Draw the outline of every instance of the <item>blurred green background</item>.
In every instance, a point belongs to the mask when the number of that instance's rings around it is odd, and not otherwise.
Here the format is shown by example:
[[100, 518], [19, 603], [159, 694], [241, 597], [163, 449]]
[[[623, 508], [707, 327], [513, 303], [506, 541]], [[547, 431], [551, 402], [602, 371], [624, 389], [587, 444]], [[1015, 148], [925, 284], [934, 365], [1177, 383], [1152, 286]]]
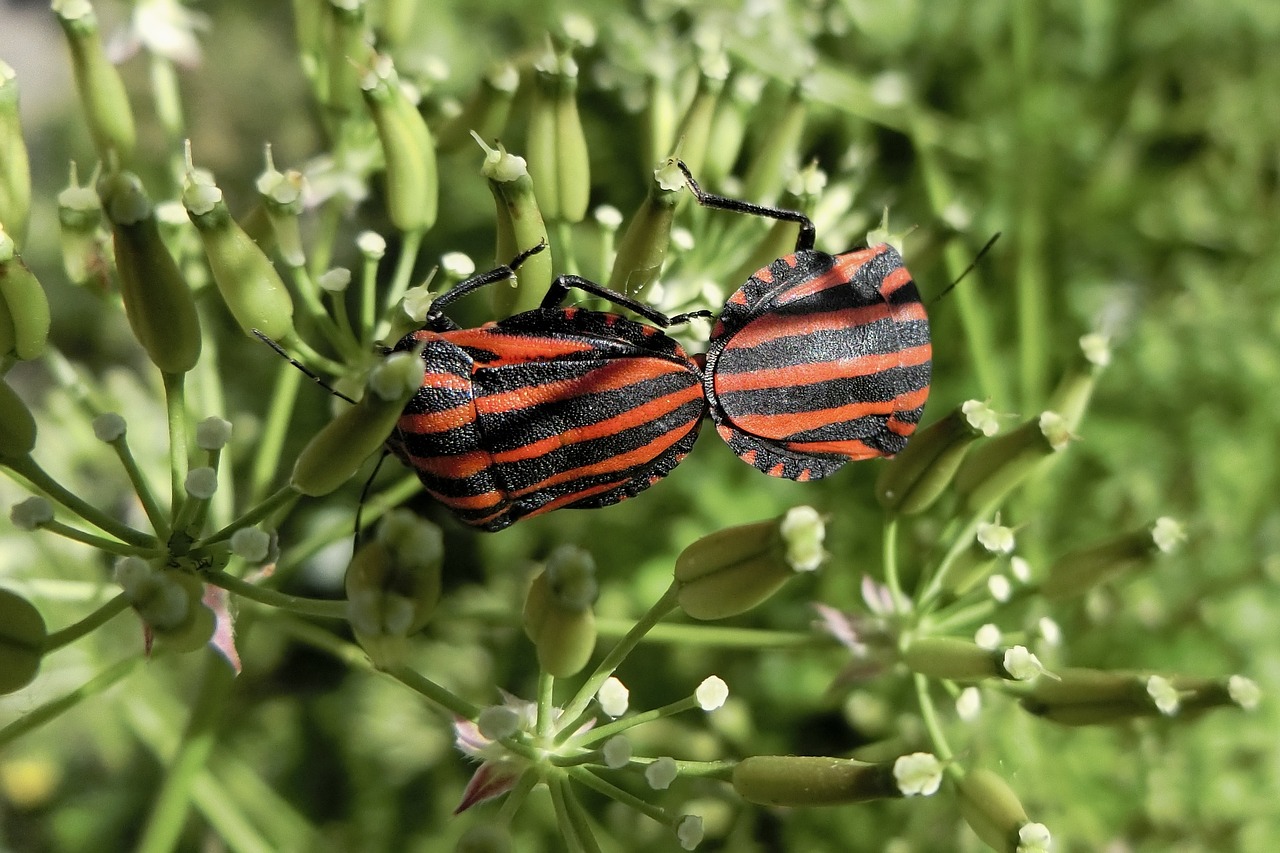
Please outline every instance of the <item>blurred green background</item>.
[[[895, 1], [656, 3], [423, 4], [400, 67], [416, 68], [428, 113], [468, 94], [491, 61], [524, 56], [571, 12], [594, 21], [600, 38], [582, 52], [581, 109], [591, 149], [592, 203], [635, 209], [652, 168], [642, 148], [644, 74], [662, 65], [691, 68], [693, 31], [719, 31], [732, 63], [765, 79], [737, 172], [776, 130], [787, 87], [807, 73], [809, 109], [798, 159], [813, 158], [852, 192], [844, 209], [819, 219], [819, 247], [842, 252], [889, 207], [895, 226], [919, 225], [904, 254], [927, 300], [959, 272], [943, 247], [967, 261], [991, 232], [1004, 235], [973, 278], [932, 308], [936, 372], [926, 422], [966, 398], [985, 398], [1013, 424], [1038, 412], [1087, 331], [1109, 333], [1115, 350], [1076, 442], [1047, 476], [1006, 507], [1004, 522], [1019, 526], [1019, 552], [1041, 569], [1056, 555], [1171, 514], [1189, 525], [1188, 546], [1141, 578], [1065, 605], [1001, 614], [1006, 633], [1051, 614], [1065, 636], [1045, 664], [1250, 676], [1272, 697], [1280, 685], [1280, 459], [1280, 4], [1254, 0]], [[291, 641], [268, 622], [245, 636], [245, 672], [230, 685], [207, 676], [221, 664], [195, 656], [162, 662], [0, 752], [0, 850], [127, 850], [163, 785], [165, 763], [199, 689], [221, 689], [205, 780], [182, 849], [220, 850], [241, 818], [283, 847], [290, 838], [347, 850], [446, 850], [485, 811], [449, 818], [470, 770], [452, 748], [449, 727], [408, 692]], [[1280, 717], [1270, 697], [1252, 715], [1234, 711], [1099, 730], [1058, 730], [991, 694], [978, 721], [949, 727], [962, 761], [1000, 771], [1063, 851], [1280, 850]], [[639, 499], [599, 511], [553, 513], [492, 536], [463, 529], [422, 498], [412, 503], [446, 528], [448, 600], [459, 609], [517, 604], [529, 565], [562, 542], [594, 553], [603, 579], [601, 615], [632, 618], [665, 589], [675, 554], [698, 536], [807, 502], [829, 515], [829, 564], [739, 623], [788, 630], [808, 625], [814, 599], [853, 609], [862, 575], [878, 573], [882, 515], [871, 494], [880, 462], [860, 463], [821, 483], [775, 482], [742, 465], [708, 428], [688, 461]], [[728, 680], [735, 700], [707, 724], [681, 718], [641, 730], [643, 750], [691, 758], [775, 752], [838, 754], [879, 739], [920, 742], [906, 680], [888, 675], [848, 694], [827, 692], [844, 654], [646, 645], [620, 671], [637, 707], [655, 707], [686, 694], [710, 671]], [[63, 44], [45, 7], [0, 5], [0, 55], [18, 71], [38, 199], [26, 256], [52, 296], [55, 343], [162, 446], [163, 406], [122, 318], [60, 276], [54, 198], [72, 158], [87, 172], [93, 151], [76, 111]], [[249, 206], [263, 140], [273, 142], [277, 164], [299, 166], [324, 146], [296, 59], [288, 5], [227, 2], [197, 7], [211, 19], [202, 63], [180, 73], [194, 148], [239, 211]], [[743, 808], [716, 783], [693, 783], [667, 793], [708, 816], [708, 850], [980, 850], [948, 798], [785, 813]], [[529, 697], [537, 668], [517, 627], [441, 613], [415, 654], [421, 668], [477, 701], [493, 701], [492, 684]], [[15, 383], [44, 405], [38, 456], [105, 507], [122, 499], [123, 478], [34, 365], [15, 372]], [[83, 549], [16, 532], [0, 520], [0, 580], [24, 584], [52, 626], [73, 620], [84, 603], [61, 601], [56, 580], [103, 580], [107, 561]], [[428, 235], [420, 272], [444, 251], [467, 251], [482, 269], [493, 260], [492, 206], [474, 149], [442, 159], [442, 221]], [[35, 686], [0, 701], [0, 723], [78, 685], [140, 643], [137, 625], [124, 619], [47, 661]], [[258, 415], [273, 356], [233, 337], [221, 352], [232, 405]], [[601, 804], [613, 850], [672, 850], [672, 838], [640, 817]], [[300, 509], [281, 541], [350, 520], [357, 485], [332, 500]], [[343, 543], [309, 561], [294, 589], [336, 596], [346, 556]], [[904, 530], [903, 561], [908, 575], [935, 551], [945, 514], [931, 514]], [[158, 172], [168, 156], [152, 133], [144, 61], [123, 65]], [[524, 818], [518, 850], [558, 849], [544, 801]], [[706, 253], [710, 239], [671, 264], [678, 277], [737, 265]], [[299, 418], [314, 429], [328, 406], [317, 391]], [[682, 221], [699, 238], [719, 227], [686, 209]], [[359, 227], [382, 227], [375, 190]], [[520, 151], [522, 108], [518, 103], [507, 145]], [[121, 20], [127, 8], [100, 3], [103, 20]], [[6, 505], [23, 495], [2, 481]]]

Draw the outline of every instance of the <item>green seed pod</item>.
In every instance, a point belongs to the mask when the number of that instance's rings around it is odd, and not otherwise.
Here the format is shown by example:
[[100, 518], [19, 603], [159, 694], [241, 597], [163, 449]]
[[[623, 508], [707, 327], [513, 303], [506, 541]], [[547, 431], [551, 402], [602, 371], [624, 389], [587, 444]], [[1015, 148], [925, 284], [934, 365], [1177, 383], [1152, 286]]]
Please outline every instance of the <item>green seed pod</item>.
[[695, 94], [676, 131], [675, 144], [680, 153], [680, 157], [695, 175], [701, 175], [707, 154], [713, 121], [719, 99], [729, 72], [729, 64], [724, 54], [720, 53], [706, 59], [699, 64], [701, 72]]
[[742, 149], [749, 118], [753, 107], [758, 102], [764, 83], [763, 78], [751, 73], [736, 73], [725, 88], [714, 115], [702, 170], [696, 173], [711, 187], [718, 186], [731, 172]]
[[18, 89], [14, 70], [0, 59], [0, 223], [18, 245], [24, 244], [29, 221], [31, 194], [31, 181], [28, 153], [22, 134], [18, 108]]
[[569, 53], [555, 53], [549, 46], [547, 53], [536, 63], [535, 92], [530, 112], [527, 148], [529, 171], [534, 181], [540, 209], [547, 219], [575, 223], [586, 217], [590, 192], [590, 169], [586, 140], [579, 116], [576, 98], [578, 66]]
[[0, 377], [0, 462], [22, 459], [29, 455], [35, 446], [37, 430], [34, 418], [23, 400], [4, 379]]
[[182, 196], [182, 202], [200, 237], [213, 278], [227, 306], [246, 335], [252, 336], [255, 329], [276, 341], [284, 341], [293, 334], [293, 303], [284, 283], [267, 256], [232, 218], [220, 190], [209, 176], [192, 168], [188, 172]]
[[1049, 569], [1040, 589], [1049, 600], [1060, 600], [1084, 593], [1099, 584], [1124, 574], [1132, 573], [1149, 565], [1158, 555], [1172, 551], [1184, 536], [1181, 525], [1171, 519], [1162, 518], [1150, 526], [1121, 535], [1098, 545], [1070, 552], [1057, 559]]
[[91, 186], [79, 186], [76, 165], [72, 163], [69, 185], [58, 194], [59, 237], [64, 269], [69, 279], [77, 285], [84, 284], [92, 278], [103, 278], [107, 265], [104, 249], [105, 235], [102, 229], [102, 206], [96, 190]]
[[47, 634], [45, 624], [38, 610], [24, 598], [9, 590], [0, 589], [0, 695], [11, 693], [23, 688], [34, 679], [39, 669]]
[[850, 759], [820, 756], [792, 756], [753, 756], [742, 759], [734, 768], [732, 782], [735, 792], [749, 802], [761, 805], [791, 807], [836, 805], [903, 796], [895, 781], [892, 764], [872, 764]]
[[403, 640], [426, 625], [435, 610], [441, 596], [443, 549], [442, 533], [437, 526], [405, 509], [395, 509], [384, 518], [374, 539], [362, 545], [350, 561], [345, 580], [349, 618], [359, 641], [377, 660], [390, 661], [403, 647]]
[[672, 80], [674, 73], [671, 67], [666, 63], [657, 68], [647, 81], [643, 122], [643, 164], [657, 163], [670, 153], [675, 143], [675, 131], [678, 119], [676, 98]]
[[390, 58], [381, 55], [373, 62], [373, 69], [362, 77], [361, 86], [365, 103], [375, 123], [384, 154], [386, 165], [385, 187], [389, 217], [396, 228], [407, 233], [425, 231], [435, 223], [438, 211], [438, 178], [435, 146], [424, 119], [402, 89]]
[[1096, 333], [1083, 336], [1080, 340], [1081, 359], [1062, 379], [1050, 398], [1049, 408], [1061, 414], [1069, 430], [1074, 431], [1079, 428], [1100, 374], [1110, 361], [1111, 354], [1106, 336]]
[[404, 44], [412, 32], [416, 12], [419, 6], [418, 0], [383, 0], [376, 8], [376, 20], [374, 27], [377, 43], [382, 50], [390, 50]]
[[903, 662], [914, 672], [931, 677], [962, 681], [969, 681], [992, 677], [1007, 677], [1002, 665], [1002, 653], [983, 648], [971, 642], [955, 638], [937, 637], [928, 637], [914, 640], [903, 653]]
[[522, 252], [541, 243], [548, 245], [543, 251], [526, 259], [516, 272], [513, 287], [498, 286], [489, 288], [495, 313], [500, 317], [537, 308], [552, 283], [553, 261], [546, 227], [524, 159], [508, 152], [499, 144], [496, 150], [491, 148], [477, 135], [473, 136], [486, 153], [481, 172], [487, 180], [496, 205], [497, 239], [495, 264], [505, 264]]
[[1019, 701], [1029, 713], [1064, 726], [1107, 725], [1143, 716], [1159, 716], [1160, 712], [1148, 689], [1149, 676], [1141, 673], [1070, 668], [1057, 673], [1058, 679], [1037, 679], [1030, 693]]
[[0, 319], [9, 321], [9, 332], [0, 332], [0, 343], [10, 343], [0, 353], [0, 357], [10, 355], [25, 360], [36, 358], [44, 351], [50, 325], [50, 317], [48, 301], [38, 280], [17, 254], [16, 245], [4, 228], [0, 225], [0, 302], [4, 303], [7, 316]]
[[153, 362], [165, 373], [182, 374], [194, 367], [201, 351], [201, 332], [193, 295], [160, 236], [154, 209], [138, 177], [127, 171], [106, 176], [99, 181], [97, 191], [112, 227], [122, 300], [131, 328]]
[[[301, 172], [293, 170], [283, 173], [275, 169], [269, 145], [266, 150], [267, 167], [257, 178], [255, 184], [262, 202], [261, 208], [269, 223], [275, 247], [284, 263], [293, 269], [305, 266], [306, 259], [299, 220], [303, 207], [304, 178]], [[261, 246], [264, 241], [256, 240]]]
[[339, 116], [348, 116], [360, 109], [359, 69], [369, 67], [373, 59], [373, 50], [366, 37], [365, 16], [366, 0], [326, 0], [325, 7], [328, 37], [324, 57], [327, 85], [325, 105]]
[[570, 677], [586, 666], [595, 648], [597, 634], [592, 606], [598, 592], [595, 576], [595, 564], [589, 553], [572, 546], [561, 546], [548, 557], [545, 569], [534, 578], [526, 598], [523, 611], [523, 624], [526, 634], [535, 645], [540, 666], [546, 673], [559, 678]]
[[371, 375], [369, 389], [361, 400], [338, 416], [314, 436], [298, 457], [290, 483], [295, 490], [304, 495], [315, 497], [331, 493], [351, 477], [365, 460], [382, 446], [394, 428], [407, 402], [421, 387], [424, 370], [423, 361], [413, 353], [396, 353], [386, 359]]
[[499, 137], [505, 128], [520, 80], [519, 74], [515, 66], [509, 62], [503, 61], [490, 68], [481, 80], [477, 89], [458, 114], [450, 119], [438, 134], [438, 150], [442, 153], [454, 150], [462, 146], [473, 132], [482, 139], [493, 139]]
[[1012, 431], [983, 444], [965, 458], [955, 476], [955, 490], [967, 510], [984, 515], [997, 505], [1032, 473], [1041, 461], [1066, 447], [1071, 437], [1060, 415], [1050, 410]]
[[775, 121], [770, 123], [769, 133], [765, 137], [748, 166], [742, 197], [761, 203], [769, 203], [776, 199], [784, 186], [788, 177], [796, 168], [799, 162], [799, 152], [807, 111], [801, 85], [796, 85]]
[[126, 163], [131, 159], [136, 141], [136, 130], [125, 87], [119, 73], [105, 56], [95, 12], [88, 0], [54, 0], [52, 7], [65, 33], [72, 56], [73, 69], [82, 107], [100, 160], [110, 163], [113, 151], [119, 163]]
[[619, 243], [608, 285], [612, 289], [639, 299], [658, 277], [667, 254], [674, 215], [681, 192], [685, 185], [683, 177], [673, 160], [668, 160], [654, 172], [645, 199], [632, 218]]
[[969, 401], [913, 436], [904, 450], [891, 459], [882, 469], [876, 483], [876, 498], [889, 513], [912, 514], [922, 512], [934, 503], [952, 481], [969, 447], [984, 435], [982, 420], [976, 421], [967, 410], [974, 401]]
[[978, 769], [968, 772], [958, 784], [959, 804], [962, 817], [979, 837], [993, 849], [1002, 853], [1014, 853], [1018, 847], [1018, 830], [1029, 822], [1026, 813], [1016, 795], [1002, 778], [989, 770]]
[[757, 606], [778, 591], [785, 582], [798, 573], [815, 569], [823, 557], [821, 543], [824, 532], [821, 519], [810, 507], [796, 507], [780, 518], [721, 530], [692, 543], [677, 558], [674, 575], [679, 586], [678, 601], [683, 610], [694, 619], [713, 620], [740, 614]]

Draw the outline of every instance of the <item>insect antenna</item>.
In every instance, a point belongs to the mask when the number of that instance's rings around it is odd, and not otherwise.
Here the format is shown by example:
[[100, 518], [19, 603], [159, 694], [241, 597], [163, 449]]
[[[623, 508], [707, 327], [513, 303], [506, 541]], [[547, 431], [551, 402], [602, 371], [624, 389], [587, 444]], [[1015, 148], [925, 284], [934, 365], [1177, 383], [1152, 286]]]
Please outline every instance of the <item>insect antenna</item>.
[[255, 336], [270, 347], [279, 355], [305, 375], [310, 378], [332, 395], [354, 405], [356, 401], [343, 393], [336, 390], [322, 378], [289, 354], [279, 344], [257, 329], [251, 330]]
[[970, 273], [975, 269], [977, 265], [988, 252], [1000, 237], [1002, 232], [996, 232], [979, 251], [965, 270], [949, 285], [929, 302], [929, 306], [935, 304], [952, 290]]

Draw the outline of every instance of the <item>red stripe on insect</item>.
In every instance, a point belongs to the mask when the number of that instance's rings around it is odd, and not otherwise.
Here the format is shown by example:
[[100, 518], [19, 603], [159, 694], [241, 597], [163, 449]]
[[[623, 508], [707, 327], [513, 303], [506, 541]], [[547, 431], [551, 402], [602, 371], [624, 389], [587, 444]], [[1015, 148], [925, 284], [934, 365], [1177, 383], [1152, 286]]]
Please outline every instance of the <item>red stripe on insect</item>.
[[523, 517], [529, 517], [539, 515], [578, 501], [613, 490], [625, 484], [629, 478], [623, 478], [613, 481], [578, 491], [559, 497], [528, 513]]
[[498, 453], [493, 456], [500, 463], [518, 462], [542, 456], [559, 448], [616, 434], [630, 428], [654, 421], [685, 404], [698, 398], [703, 391], [698, 385], [661, 396], [621, 414], [580, 427], [576, 427], [515, 449]]
[[444, 479], [462, 480], [486, 470], [493, 464], [493, 457], [488, 453], [481, 450], [461, 454], [434, 456], [411, 456], [408, 461], [416, 470]]
[[452, 429], [460, 428], [475, 422], [476, 414], [474, 404], [468, 403], [444, 410], [424, 413], [403, 414], [398, 422], [398, 427], [405, 432], [417, 434], [445, 432]]
[[[798, 283], [781, 294], [778, 299], [778, 305], [785, 304], [809, 297], [829, 288], [847, 285], [865, 263], [875, 257], [880, 251], [882, 247], [852, 252], [837, 256], [833, 268], [802, 283]], [[794, 256], [787, 256], [794, 267], [795, 263]]]
[[788, 442], [784, 445], [790, 451], [802, 453], [811, 452], [843, 455], [854, 461], [884, 456], [883, 452], [867, 445], [861, 440], [852, 440], [821, 442]]
[[825, 426], [852, 421], [862, 417], [877, 415], [890, 415], [895, 410], [892, 400], [854, 403], [811, 411], [776, 414], [745, 414], [735, 415], [734, 422], [737, 427], [760, 437], [780, 439]]
[[505, 413], [556, 400], [561, 400], [623, 389], [640, 381], [662, 375], [685, 372], [687, 368], [682, 364], [647, 359], [641, 364], [634, 360], [620, 359], [607, 362], [581, 376], [563, 380], [555, 380], [539, 384], [532, 384], [504, 392], [485, 395], [476, 401], [477, 409], [483, 413]]
[[931, 347], [927, 344], [890, 353], [866, 355], [859, 358], [800, 364], [784, 367], [737, 373], [717, 372], [714, 377], [714, 388], [717, 394], [792, 387], [798, 384], [872, 375], [896, 367], [923, 364], [931, 360]]
[[780, 338], [793, 337], [803, 337], [825, 331], [846, 332], [851, 329], [889, 318], [889, 312], [886, 305], [878, 304], [818, 313], [809, 313], [793, 315], [769, 315], [750, 322], [733, 335], [726, 349], [751, 348]]
[[879, 289], [882, 296], [887, 299], [895, 292], [902, 287], [913, 282], [909, 272], [905, 267], [899, 266], [887, 275], [885, 277]]
[[460, 392], [468, 395], [471, 390], [471, 384], [468, 379], [449, 372], [437, 372], [428, 370], [424, 375], [421, 387]]
[[646, 444], [598, 463], [583, 466], [562, 472], [514, 492], [513, 496], [525, 495], [551, 486], [581, 478], [618, 472], [655, 458], [667, 448], [679, 441], [689, 430], [689, 425], [681, 425], [657, 437]]

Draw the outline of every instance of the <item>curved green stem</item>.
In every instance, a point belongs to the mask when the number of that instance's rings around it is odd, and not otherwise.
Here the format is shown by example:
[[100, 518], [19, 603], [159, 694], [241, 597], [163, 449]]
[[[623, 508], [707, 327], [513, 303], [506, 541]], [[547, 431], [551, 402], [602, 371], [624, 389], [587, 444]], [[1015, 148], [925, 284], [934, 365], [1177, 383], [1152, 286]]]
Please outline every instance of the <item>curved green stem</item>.
[[549, 737], [554, 721], [554, 707], [553, 703], [554, 687], [554, 677], [544, 671], [540, 671], [538, 681], [537, 714], [536, 721], [537, 735], [540, 740]]
[[572, 767], [564, 769], [566, 773], [576, 781], [601, 793], [608, 797], [649, 817], [662, 825], [671, 826], [674, 822], [669, 814], [659, 806], [654, 805], [603, 779], [586, 767]]
[[250, 499], [255, 502], [261, 500], [275, 475], [302, 380], [303, 374], [287, 361], [281, 360], [279, 371], [267, 412], [266, 421], [258, 441], [251, 471]]
[[49, 497], [96, 527], [124, 542], [143, 548], [155, 548], [159, 543], [155, 538], [116, 521], [63, 487], [38, 465], [31, 456], [5, 461], [7, 466]]
[[62, 629], [47, 635], [43, 647], [43, 654], [47, 654], [72, 643], [90, 633], [130, 607], [130, 603], [126, 595], [121, 593], [82, 619]]
[[913, 677], [918, 702], [925, 727], [934, 748], [935, 754], [945, 763], [949, 763], [955, 758], [942, 729], [932, 698], [929, 694], [927, 677], [916, 673]]
[[111, 444], [124, 468], [150, 522], [157, 537], [161, 539], [167, 539], [171, 532], [166, 515], [161, 508], [150, 485], [141, 471], [128, 445], [126, 436], [122, 436]]
[[[413, 270], [425, 233], [423, 230], [405, 233], [391, 283], [384, 302], [384, 314], [390, 312], [402, 298], [409, 286]], [[384, 337], [391, 326], [385, 318], [377, 326], [375, 338]]]
[[0, 729], [0, 752], [23, 735], [40, 727], [89, 698], [103, 692], [132, 673], [143, 665], [145, 659], [140, 655], [119, 661], [71, 692], [47, 702]]
[[254, 525], [282, 507], [287, 507], [300, 498], [300, 493], [286, 485], [245, 514], [225, 527], [206, 538], [197, 542], [192, 548], [203, 547], [229, 539], [237, 530]]
[[146, 558], [160, 556], [165, 552], [159, 548], [140, 548], [86, 532], [54, 520], [40, 524], [39, 528], [71, 540], [80, 542], [101, 551], [122, 556], [141, 556]]
[[166, 407], [169, 437], [171, 483], [171, 500], [172, 514], [176, 516], [185, 500], [185, 481], [188, 470], [187, 445], [187, 421], [185, 407], [185, 374], [175, 374], [162, 372], [166, 401]]
[[250, 583], [226, 572], [217, 571], [202, 573], [202, 578], [207, 582], [234, 594], [268, 606], [289, 611], [300, 615], [315, 616], [345, 620], [347, 616], [347, 601], [341, 600], [308, 598], [290, 595]]
[[650, 709], [640, 713], [625, 716], [605, 725], [593, 729], [586, 735], [574, 742], [586, 746], [604, 741], [618, 733], [648, 722], [698, 708], [698, 701], [693, 697], [686, 697], [659, 708]]
[[886, 518], [883, 533], [883, 566], [886, 584], [889, 588], [894, 607], [895, 613], [900, 616], [905, 614], [911, 609], [901, 587], [898, 569], [896, 544], [897, 536], [897, 515], [891, 515]]

